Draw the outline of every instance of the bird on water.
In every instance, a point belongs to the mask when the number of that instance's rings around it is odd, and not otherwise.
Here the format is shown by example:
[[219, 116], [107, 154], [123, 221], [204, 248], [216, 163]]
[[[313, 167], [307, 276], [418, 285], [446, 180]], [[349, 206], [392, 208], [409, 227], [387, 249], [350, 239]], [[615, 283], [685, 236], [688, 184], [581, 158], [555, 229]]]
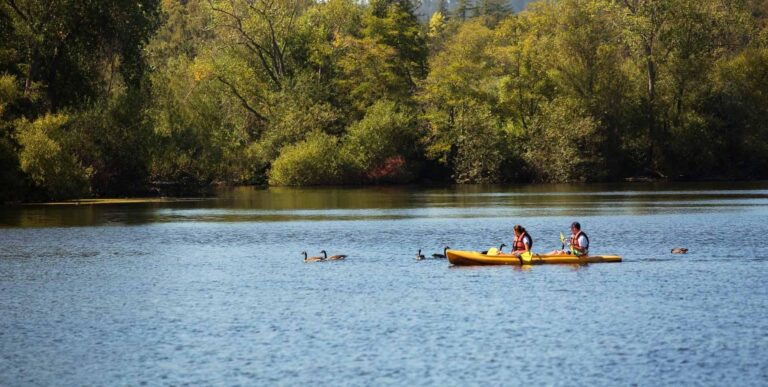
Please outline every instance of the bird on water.
[[348, 257], [347, 256], [342, 254], [338, 255], [328, 256], [325, 250], [322, 250], [321, 253], [323, 254], [323, 258], [327, 260], [343, 260]]
[[320, 262], [324, 260], [324, 258], [320, 256], [316, 256], [308, 257], [307, 252], [305, 251], [301, 253], [304, 257], [304, 262]]
[[447, 250], [451, 248], [447, 246], [445, 246], [443, 252], [443, 254], [436, 253], [432, 255], [433, 258], [438, 259], [443, 259], [447, 257]]

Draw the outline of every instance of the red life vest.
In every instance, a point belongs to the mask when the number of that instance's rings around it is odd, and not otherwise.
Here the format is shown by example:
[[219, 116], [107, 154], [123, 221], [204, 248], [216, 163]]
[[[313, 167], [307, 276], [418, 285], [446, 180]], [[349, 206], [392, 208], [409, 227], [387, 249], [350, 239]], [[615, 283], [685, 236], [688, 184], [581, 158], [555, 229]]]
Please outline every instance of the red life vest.
[[587, 235], [587, 234], [580, 230], [579, 232], [571, 237], [571, 246], [576, 250], [580, 252], [582, 251], [582, 249], [585, 254], [587, 249], [588, 251], [588, 247], [587, 245], [586, 250], [583, 250], [584, 248], [580, 245], [578, 240], [580, 236], [584, 236], [586, 238], [587, 242], [588, 243], [589, 243], [589, 239]]
[[515, 238], [513, 245], [513, 251], [525, 251], [526, 249], [525, 243], [523, 241], [526, 236], [528, 237], [530, 243], [529, 245], [529, 249], [532, 249], [533, 244], [533, 240], [530, 236], [527, 232], [527, 231], [520, 234], [520, 235]]

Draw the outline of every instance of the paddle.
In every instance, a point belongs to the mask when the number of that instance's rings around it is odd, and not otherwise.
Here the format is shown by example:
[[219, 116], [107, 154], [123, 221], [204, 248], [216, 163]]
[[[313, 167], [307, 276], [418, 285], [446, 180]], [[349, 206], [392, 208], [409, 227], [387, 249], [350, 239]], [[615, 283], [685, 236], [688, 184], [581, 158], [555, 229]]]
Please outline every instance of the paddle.
[[564, 250], [565, 242], [565, 237], [563, 233], [561, 231], [560, 233], [561, 249], [562, 250]]
[[521, 265], [526, 264], [530, 264], [532, 261], [532, 254], [527, 244], [524, 244], [524, 245], [526, 249], [524, 252], [520, 253], [519, 257]]
[[526, 251], [520, 254], [521, 262], [522, 263], [526, 263], [530, 264], [532, 261], [532, 254], [527, 248]]

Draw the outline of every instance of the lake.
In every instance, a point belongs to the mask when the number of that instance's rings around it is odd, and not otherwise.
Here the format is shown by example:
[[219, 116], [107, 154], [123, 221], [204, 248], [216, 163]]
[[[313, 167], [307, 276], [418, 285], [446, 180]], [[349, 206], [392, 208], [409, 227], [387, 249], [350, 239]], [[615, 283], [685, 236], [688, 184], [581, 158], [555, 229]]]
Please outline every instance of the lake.
[[[437, 188], [259, 189], [248, 187], [224, 190], [216, 198], [143, 204], [0, 207], [0, 385], [414, 385], [767, 385], [768, 376], [768, 183], [633, 184], [613, 185], [462, 186]], [[511, 242], [513, 225], [521, 223], [535, 238], [534, 252], [545, 252], [560, 247], [559, 236], [576, 219], [591, 238], [591, 252], [622, 255], [625, 262], [578, 266], [490, 267], [451, 267], [446, 260], [414, 260], [418, 248], [428, 255], [445, 247], [478, 250]], [[350, 255], [344, 262], [303, 263], [301, 251], [316, 255], [321, 250]], [[670, 255], [672, 247], [690, 248], [687, 255]]]

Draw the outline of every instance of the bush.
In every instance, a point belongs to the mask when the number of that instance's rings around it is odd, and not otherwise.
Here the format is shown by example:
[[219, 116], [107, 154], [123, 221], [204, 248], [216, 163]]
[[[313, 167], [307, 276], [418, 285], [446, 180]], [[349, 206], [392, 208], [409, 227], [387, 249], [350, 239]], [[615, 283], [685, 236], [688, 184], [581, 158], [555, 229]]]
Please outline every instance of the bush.
[[313, 132], [307, 139], [301, 142], [284, 147], [277, 158], [273, 163], [269, 175], [269, 181], [270, 185], [295, 186], [326, 185], [340, 184], [344, 183], [348, 168], [348, 163], [339, 148], [338, 140], [333, 136], [320, 132]]
[[70, 120], [66, 115], [60, 114], [53, 115], [48, 114], [32, 122], [25, 120], [18, 121], [16, 137], [21, 147], [19, 158], [21, 169], [30, 176], [34, 183], [46, 191], [50, 199], [60, 199], [90, 196], [90, 189], [89, 178], [93, 171], [89, 168], [84, 168], [77, 159], [72, 151], [63, 145], [61, 139], [66, 133], [61, 129]]
[[398, 107], [395, 102], [387, 101], [380, 101], [369, 107], [364, 118], [350, 126], [345, 140], [344, 149], [358, 174], [370, 180], [382, 182], [405, 182], [412, 179], [412, 175], [407, 169], [406, 157], [414, 152], [417, 136], [415, 128], [415, 119], [412, 111]]

